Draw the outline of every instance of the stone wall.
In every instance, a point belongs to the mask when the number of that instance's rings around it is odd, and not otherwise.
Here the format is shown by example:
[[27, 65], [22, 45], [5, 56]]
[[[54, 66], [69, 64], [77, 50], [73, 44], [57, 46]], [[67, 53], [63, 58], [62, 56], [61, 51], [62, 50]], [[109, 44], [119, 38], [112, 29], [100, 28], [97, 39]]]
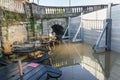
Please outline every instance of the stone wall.
[[66, 23], [67, 25], [66, 20], [65, 18], [60, 18], [62, 19], [56, 19], [44, 20], [43, 23], [43, 35], [48, 35], [51, 27], [56, 24], [61, 25], [64, 29], [65, 31], [66, 27]]
[[[27, 25], [24, 24], [21, 24], [17, 25], [9, 26], [8, 30], [8, 39], [9, 41], [11, 44], [16, 41], [21, 42], [23, 42], [27, 40], [27, 31], [25, 26]], [[3, 40], [6, 40], [7, 38], [5, 37], [7, 33], [6, 30], [7, 30], [6, 27], [2, 27], [2, 32]]]

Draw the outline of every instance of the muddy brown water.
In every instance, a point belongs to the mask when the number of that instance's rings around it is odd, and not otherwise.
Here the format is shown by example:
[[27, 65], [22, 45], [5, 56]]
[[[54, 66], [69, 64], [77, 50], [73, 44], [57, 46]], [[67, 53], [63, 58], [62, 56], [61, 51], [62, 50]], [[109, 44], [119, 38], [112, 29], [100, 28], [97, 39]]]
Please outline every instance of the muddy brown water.
[[[116, 76], [117, 75], [114, 75], [119, 73], [120, 70], [119, 53], [118, 53], [111, 51], [107, 52], [103, 50], [96, 53], [94, 53], [93, 49], [92, 51], [92, 46], [88, 45], [89, 44], [80, 43], [76, 43], [66, 42], [68, 43], [64, 43], [56, 46], [54, 50], [52, 50], [51, 56], [52, 61], [52, 65], [60, 68], [64, 73], [64, 75], [62, 75], [61, 80], [79, 80], [80, 78], [79, 79], [80, 73], [79, 75], [80, 70], [74, 67], [77, 65], [79, 65], [84, 68], [95, 77], [99, 80], [119, 80], [120, 76], [120, 75]], [[77, 75], [76, 73], [76, 69], [78, 73]], [[92, 80], [94, 79], [90, 79], [88, 80]], [[84, 77], [86, 76], [85, 74]], [[70, 71], [71, 69], [71, 73]], [[117, 70], [118, 72], [116, 72]], [[72, 76], [69, 76], [70, 75]], [[67, 78], [68, 77], [70, 78]]]

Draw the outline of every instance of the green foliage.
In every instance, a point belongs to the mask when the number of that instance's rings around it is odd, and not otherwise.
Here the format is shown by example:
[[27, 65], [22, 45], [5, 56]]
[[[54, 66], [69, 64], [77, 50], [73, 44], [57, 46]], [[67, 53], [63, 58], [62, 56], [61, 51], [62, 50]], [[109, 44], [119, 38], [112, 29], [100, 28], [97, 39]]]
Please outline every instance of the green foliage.
[[7, 20], [8, 19], [14, 19], [14, 15], [11, 13], [6, 13]]
[[15, 14], [14, 17], [14, 19], [18, 21], [21, 20], [21, 16], [19, 14]]
[[64, 14], [66, 12], [62, 10], [61, 9], [59, 13], [62, 14]]
[[33, 33], [34, 36], [35, 26], [34, 28], [35, 24], [34, 18], [31, 18], [29, 19], [31, 27], [31, 30]]
[[55, 13], [60, 14], [64, 14], [66, 12], [62, 9], [53, 9]]
[[[6, 12], [8, 11], [3, 11], [3, 17], [5, 21], [9, 21], [9, 25], [12, 21], [12, 25], [13, 23], [15, 21], [21, 21], [22, 19], [21, 15], [16, 13]], [[13, 20], [14, 20], [14, 21], [13, 21]]]
[[11, 55], [10, 56], [11, 59], [16, 59], [17, 57], [17, 55], [15, 54], [13, 54]]
[[38, 26], [38, 30], [41, 30], [42, 28], [42, 24], [41, 22]]
[[6, 34], [4, 35], [6, 38], [7, 41], [8, 39], [8, 32], [9, 20], [8, 19], [13, 16], [11, 16], [11, 15], [4, 11], [3, 14], [4, 20], [4, 24], [6, 27]]

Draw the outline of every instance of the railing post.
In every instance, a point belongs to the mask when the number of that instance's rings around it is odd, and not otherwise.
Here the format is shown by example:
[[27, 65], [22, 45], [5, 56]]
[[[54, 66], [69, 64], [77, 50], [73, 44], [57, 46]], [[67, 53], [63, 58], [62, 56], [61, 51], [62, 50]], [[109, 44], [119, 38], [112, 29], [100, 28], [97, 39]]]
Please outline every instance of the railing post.
[[106, 50], [111, 50], [111, 29], [112, 23], [112, 19], [108, 19], [105, 21], [109, 23], [108, 24], [106, 28], [106, 42], [105, 43], [107, 47], [106, 46]]
[[112, 4], [110, 4], [112, 3], [108, 4], [107, 14], [107, 18], [106, 22], [108, 22], [108, 26], [107, 24], [108, 27], [106, 29], [106, 43], [105, 41], [106, 46], [107, 46], [105, 50], [111, 50], [111, 29], [112, 25], [111, 12], [111, 8]]
[[42, 15], [46, 14], [45, 7], [42, 7], [41, 9], [41, 13]]

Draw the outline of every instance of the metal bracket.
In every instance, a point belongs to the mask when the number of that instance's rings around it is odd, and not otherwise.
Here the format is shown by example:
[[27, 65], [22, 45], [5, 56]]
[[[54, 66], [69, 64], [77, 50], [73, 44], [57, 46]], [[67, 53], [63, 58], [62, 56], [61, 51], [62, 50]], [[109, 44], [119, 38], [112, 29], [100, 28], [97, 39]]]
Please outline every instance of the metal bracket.
[[[111, 39], [111, 24], [112, 20], [110, 19], [106, 19], [106, 22], [104, 26], [103, 30], [97, 40], [97, 41], [93, 47], [93, 49], [95, 52], [99, 49], [103, 49], [110, 50], [111, 44], [110, 46], [111, 41], [110, 37]], [[106, 41], [104, 46], [100, 46], [100, 43], [104, 34], [105, 34], [106, 31]]]
[[[83, 27], [82, 22], [82, 17], [83, 13], [82, 11], [80, 18], [81, 18], [80, 21], [80, 25], [75, 35], [72, 40], [72, 42], [84, 41], [83, 40], [83, 35], [84, 35], [82, 31], [83, 30], [82, 25]], [[78, 39], [77, 38], [78, 35], [81, 37]], [[80, 36], [79, 34], [80, 33]]]
[[[70, 36], [69, 32], [70, 22], [70, 16], [68, 19], [68, 25], [62, 37], [64, 39], [65, 38], [69, 38], [70, 37], [69, 34]], [[65, 35], [68, 33], [68, 36]]]
[[72, 42], [81, 41], [82, 41], [81, 37], [80, 39], [77, 39], [77, 37], [80, 31], [80, 35], [81, 33], [81, 26], [79, 26], [79, 27], [74, 37], [73, 36]]

